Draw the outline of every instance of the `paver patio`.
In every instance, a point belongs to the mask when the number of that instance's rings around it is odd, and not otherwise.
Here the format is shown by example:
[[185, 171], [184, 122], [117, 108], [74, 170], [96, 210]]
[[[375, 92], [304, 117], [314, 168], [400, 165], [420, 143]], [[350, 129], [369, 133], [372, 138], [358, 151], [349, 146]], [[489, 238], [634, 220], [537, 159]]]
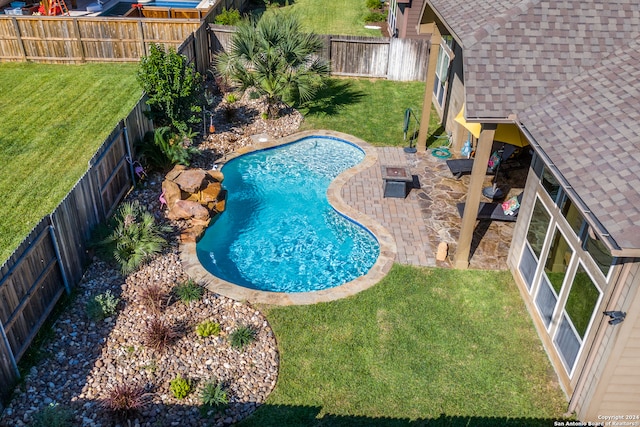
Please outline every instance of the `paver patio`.
[[[450, 267], [460, 229], [461, 221], [456, 207], [457, 203], [465, 200], [470, 176], [464, 176], [457, 181], [451, 174], [444, 160], [434, 157], [430, 151], [413, 154], [405, 153], [402, 148], [385, 147], [377, 148], [378, 162], [372, 167], [353, 176], [342, 189], [341, 195], [347, 204], [372, 217], [389, 230], [396, 240], [397, 250], [396, 262], [413, 265]], [[494, 221], [479, 221], [474, 234], [470, 268], [498, 270], [507, 268], [506, 260], [514, 223]], [[413, 188], [405, 199], [383, 197], [382, 165], [406, 166], [418, 177], [420, 188]], [[499, 176], [500, 187], [508, 191], [507, 197], [518, 194], [524, 187], [527, 170], [523, 169]], [[436, 248], [441, 241], [449, 245], [448, 259], [442, 262], [435, 259]], [[491, 185], [492, 176], [486, 176], [485, 186]]]

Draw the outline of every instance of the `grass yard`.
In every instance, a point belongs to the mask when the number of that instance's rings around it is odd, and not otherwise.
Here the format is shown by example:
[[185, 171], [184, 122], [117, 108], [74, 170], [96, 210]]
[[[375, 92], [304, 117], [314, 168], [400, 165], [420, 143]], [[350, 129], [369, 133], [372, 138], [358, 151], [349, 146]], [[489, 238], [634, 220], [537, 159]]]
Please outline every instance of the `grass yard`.
[[[365, 14], [370, 10], [365, 7], [365, 0], [291, 0], [289, 5], [275, 9], [276, 11], [296, 14], [299, 18], [304, 30], [320, 34], [343, 35], [349, 35], [379, 37], [381, 36], [381, 30], [364, 29], [365, 23], [363, 19]], [[256, 12], [261, 13], [260, 8]]]
[[[357, 79], [335, 79], [330, 79], [329, 84], [319, 95], [317, 100], [299, 110], [306, 116], [301, 129], [329, 129], [351, 134], [377, 146], [404, 146], [409, 144], [403, 138], [404, 115], [407, 108], [411, 108], [419, 119], [421, 113], [425, 87], [424, 82], [396, 82], [385, 80]], [[437, 114], [433, 111], [431, 115], [430, 129], [435, 129], [439, 127]], [[409, 134], [414, 128], [414, 121], [409, 127]]]
[[388, 276], [374, 287], [348, 299], [310, 306], [262, 307], [277, 336], [281, 359], [278, 385], [265, 404], [241, 426], [350, 425], [406, 425], [409, 420], [419, 425], [517, 425], [548, 426], [551, 419], [561, 419], [567, 404], [517, 289], [509, 272], [424, 269], [396, 264]]
[[22, 63], [0, 63], [0, 154], [0, 192], [2, 199], [0, 206], [0, 265], [4, 262], [40, 219], [52, 211], [87, 169], [87, 163], [120, 119], [124, 118], [139, 99], [142, 93], [135, 79], [136, 64], [49, 65]]

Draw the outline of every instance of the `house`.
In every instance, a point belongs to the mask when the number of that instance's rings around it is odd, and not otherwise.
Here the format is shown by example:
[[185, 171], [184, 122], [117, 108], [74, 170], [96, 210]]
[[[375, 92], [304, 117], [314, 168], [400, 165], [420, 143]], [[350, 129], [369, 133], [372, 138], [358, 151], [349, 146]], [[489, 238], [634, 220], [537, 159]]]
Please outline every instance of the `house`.
[[422, 11], [425, 0], [390, 0], [389, 4], [387, 20], [388, 30], [391, 37], [419, 39], [429, 38], [430, 34], [421, 34], [419, 31], [419, 25]]
[[[466, 268], [486, 166], [497, 124], [514, 123], [530, 143], [533, 155], [507, 262], [568, 400], [568, 413], [574, 413], [579, 420], [603, 423], [608, 416], [624, 416], [617, 421], [637, 422], [640, 414], [640, 142], [640, 8], [635, 0], [512, 0], [479, 1], [425, 0], [419, 30], [432, 36], [422, 123], [428, 123], [432, 103], [459, 148], [467, 132], [454, 119], [464, 106], [465, 121], [482, 125], [454, 262], [456, 268]], [[418, 147], [426, 148], [426, 129], [421, 129]]]

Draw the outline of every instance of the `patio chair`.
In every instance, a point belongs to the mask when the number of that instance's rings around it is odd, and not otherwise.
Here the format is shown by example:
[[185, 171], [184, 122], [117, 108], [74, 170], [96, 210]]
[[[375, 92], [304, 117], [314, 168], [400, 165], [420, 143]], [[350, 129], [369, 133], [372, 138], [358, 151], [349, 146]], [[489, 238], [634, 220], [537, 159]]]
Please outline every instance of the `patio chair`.
[[[462, 159], [457, 159], [447, 160], [446, 163], [454, 177], [458, 179], [463, 175], [472, 173], [474, 159], [468, 159], [464, 158]], [[492, 153], [497, 152], [499, 153], [501, 163], [505, 163], [514, 153], [517, 147], [512, 145], [499, 142], [493, 144]], [[498, 165], [493, 165], [491, 166], [487, 165], [487, 174], [491, 175], [495, 174]]]
[[[481, 202], [479, 208], [477, 218], [479, 220], [490, 220], [512, 222], [517, 220], [519, 206], [522, 200], [523, 193], [520, 193], [516, 198], [518, 204], [518, 208], [515, 209], [511, 215], [505, 213], [503, 206], [503, 202], [490, 202], [492, 203]], [[457, 207], [460, 217], [463, 217], [465, 203], [458, 203]]]

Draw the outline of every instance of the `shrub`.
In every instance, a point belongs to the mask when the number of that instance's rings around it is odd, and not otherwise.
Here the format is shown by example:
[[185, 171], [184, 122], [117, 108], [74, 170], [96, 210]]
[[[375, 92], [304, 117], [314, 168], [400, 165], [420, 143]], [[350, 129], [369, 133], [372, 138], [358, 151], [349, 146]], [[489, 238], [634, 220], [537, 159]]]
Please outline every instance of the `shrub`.
[[168, 232], [170, 228], [156, 224], [153, 216], [136, 201], [123, 203], [118, 210], [112, 221], [111, 228], [113, 232], [101, 243], [112, 248], [113, 257], [120, 266], [123, 274], [132, 273], [140, 264], [161, 251], [166, 241], [162, 234]]
[[243, 325], [237, 328], [231, 333], [229, 338], [231, 346], [236, 349], [242, 350], [251, 343], [256, 340], [257, 333], [254, 328], [249, 326]]
[[155, 284], [151, 284], [143, 288], [140, 292], [140, 297], [143, 305], [151, 312], [156, 313], [160, 312], [163, 306], [167, 300], [167, 293], [159, 285]]
[[160, 44], [152, 44], [148, 55], [141, 58], [140, 64], [137, 75], [138, 82], [148, 97], [147, 103], [151, 108], [151, 116], [159, 126], [170, 126], [182, 133], [187, 132], [190, 124], [199, 124], [202, 101], [201, 76], [189, 62], [186, 56], [178, 54], [173, 47], [166, 51]]
[[158, 318], [154, 318], [149, 323], [144, 333], [143, 339], [145, 345], [154, 350], [161, 351], [173, 343], [178, 336], [177, 331], [170, 325]]
[[238, 24], [241, 18], [239, 10], [231, 7], [228, 11], [224, 6], [222, 11], [215, 19], [214, 23], [220, 25], [228, 25], [232, 26]]
[[193, 301], [197, 301], [201, 299], [205, 290], [200, 286], [192, 279], [188, 279], [175, 287], [175, 292], [178, 297], [182, 302], [187, 303]]
[[56, 403], [52, 403], [41, 409], [33, 415], [33, 420], [30, 425], [34, 427], [65, 427], [72, 424], [73, 416], [73, 411], [69, 408], [60, 405]]
[[103, 407], [113, 413], [118, 417], [125, 419], [133, 415], [143, 408], [147, 402], [147, 395], [143, 387], [133, 384], [121, 383], [123, 384], [118, 384], [110, 391], [108, 396], [102, 403]]
[[191, 156], [197, 154], [198, 150], [191, 146], [190, 147], [191, 141], [186, 135], [180, 135], [174, 132], [171, 127], [161, 127], [154, 130], [153, 137], [154, 145], [160, 150], [170, 165], [182, 164], [183, 165], [188, 166], [190, 163]]
[[220, 332], [220, 324], [212, 321], [205, 321], [196, 326], [196, 334], [201, 337], [208, 337], [212, 335], [218, 336]]
[[188, 395], [191, 390], [191, 384], [189, 380], [182, 378], [179, 373], [176, 378], [170, 381], [170, 389], [173, 395], [178, 399], [184, 399]]
[[219, 409], [224, 408], [229, 402], [228, 395], [222, 384], [218, 382], [210, 382], [206, 383], [201, 393], [201, 399], [203, 404], [207, 406], [212, 408]]
[[367, 23], [382, 22], [386, 21], [386, 16], [384, 13], [376, 12], [370, 12], [364, 15], [364, 22]]
[[369, 9], [381, 9], [382, 7], [382, 1], [380, 0], [366, 0], [366, 7]]
[[121, 299], [115, 297], [109, 289], [105, 293], [94, 296], [87, 303], [85, 309], [89, 318], [94, 321], [99, 321], [116, 314], [117, 305]]

